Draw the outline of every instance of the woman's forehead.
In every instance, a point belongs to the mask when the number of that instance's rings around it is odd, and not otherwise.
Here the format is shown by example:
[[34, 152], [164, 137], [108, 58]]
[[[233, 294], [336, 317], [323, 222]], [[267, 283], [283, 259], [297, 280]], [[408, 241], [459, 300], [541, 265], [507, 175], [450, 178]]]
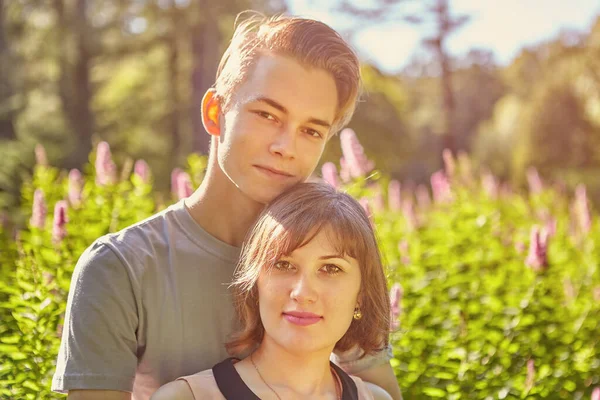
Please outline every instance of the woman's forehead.
[[284, 235], [289, 235], [285, 248], [279, 249], [282, 254], [287, 255], [292, 255], [297, 251], [309, 250], [330, 255], [337, 255], [343, 258], [347, 257], [352, 258], [356, 258], [356, 242], [342, 233], [342, 229], [337, 229], [328, 223], [313, 229], [302, 237], [298, 235], [294, 238], [294, 232], [287, 231]]

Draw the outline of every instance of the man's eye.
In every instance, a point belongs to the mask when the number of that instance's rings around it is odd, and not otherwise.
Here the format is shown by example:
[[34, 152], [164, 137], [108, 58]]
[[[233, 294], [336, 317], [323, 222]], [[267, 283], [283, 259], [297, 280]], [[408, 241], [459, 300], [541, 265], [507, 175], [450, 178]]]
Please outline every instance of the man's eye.
[[313, 129], [308, 129], [307, 128], [306, 133], [313, 137], [317, 138], [321, 138], [324, 136], [321, 133]]
[[333, 264], [328, 264], [324, 266], [323, 267], [324, 272], [325, 272], [330, 275], [334, 275], [339, 273], [343, 270], [339, 267]]
[[277, 119], [274, 116], [267, 112], [261, 111], [257, 111], [256, 114], [263, 118], [274, 121]]
[[285, 271], [290, 270], [292, 267], [289, 261], [278, 261], [274, 264], [274, 268], [278, 270]]

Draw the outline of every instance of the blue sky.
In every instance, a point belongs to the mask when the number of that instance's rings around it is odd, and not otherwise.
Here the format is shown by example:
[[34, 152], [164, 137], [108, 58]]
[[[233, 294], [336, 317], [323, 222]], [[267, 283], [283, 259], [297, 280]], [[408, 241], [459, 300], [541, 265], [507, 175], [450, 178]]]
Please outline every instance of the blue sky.
[[[450, 38], [449, 47], [453, 54], [461, 54], [473, 47], [493, 49], [497, 61], [504, 64], [510, 62], [520, 48], [554, 37], [564, 28], [573, 28], [579, 30], [588, 30], [595, 19], [600, 13], [600, 2], [596, 0], [454, 0], [450, 0], [452, 11], [457, 14], [465, 13], [471, 15], [472, 20]], [[395, 72], [404, 65], [419, 47], [420, 38], [427, 32], [424, 28], [419, 28], [402, 23], [391, 23], [368, 27], [355, 36], [354, 44], [363, 60], [374, 63], [387, 72]], [[291, 13], [321, 20], [336, 29], [343, 29], [349, 26], [348, 20], [329, 11], [336, 0], [287, 0]], [[418, 6], [423, 1], [413, 1], [414, 6]]]

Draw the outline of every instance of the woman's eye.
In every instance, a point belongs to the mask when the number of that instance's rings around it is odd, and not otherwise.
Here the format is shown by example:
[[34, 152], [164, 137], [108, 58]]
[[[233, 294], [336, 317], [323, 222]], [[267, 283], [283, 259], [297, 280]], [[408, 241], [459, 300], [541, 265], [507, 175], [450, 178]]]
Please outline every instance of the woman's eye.
[[323, 269], [327, 274], [334, 275], [339, 273], [342, 272], [342, 269], [335, 265], [331, 264], [328, 264], [324, 266]]
[[274, 264], [274, 268], [278, 269], [276, 270], [286, 271], [291, 269], [292, 268], [291, 264], [287, 261], [278, 261]]

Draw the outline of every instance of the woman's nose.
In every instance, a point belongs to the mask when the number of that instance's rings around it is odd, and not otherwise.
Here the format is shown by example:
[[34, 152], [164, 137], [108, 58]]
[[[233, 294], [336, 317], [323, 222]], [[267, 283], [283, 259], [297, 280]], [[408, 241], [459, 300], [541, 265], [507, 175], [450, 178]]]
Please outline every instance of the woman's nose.
[[314, 279], [306, 274], [300, 274], [294, 282], [291, 292], [290, 297], [294, 300], [300, 303], [313, 303], [317, 301], [319, 296], [318, 294], [318, 290], [314, 281]]

